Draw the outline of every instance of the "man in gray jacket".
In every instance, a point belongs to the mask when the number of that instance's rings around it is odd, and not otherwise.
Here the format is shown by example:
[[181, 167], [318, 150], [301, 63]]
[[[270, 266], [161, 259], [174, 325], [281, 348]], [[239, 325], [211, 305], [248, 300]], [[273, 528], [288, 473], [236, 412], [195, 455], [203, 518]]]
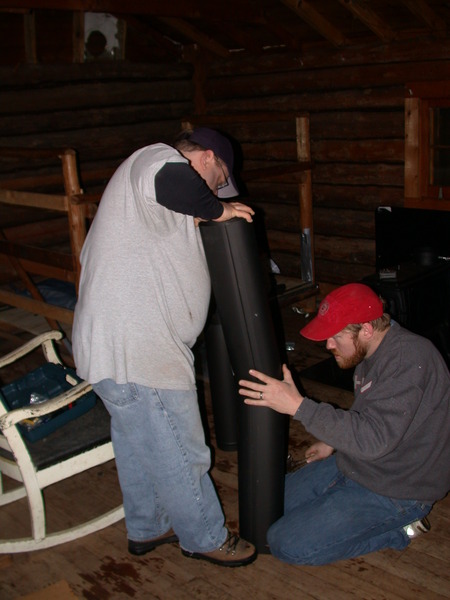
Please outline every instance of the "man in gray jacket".
[[354, 381], [355, 400], [350, 410], [343, 410], [326, 403], [316, 402], [300, 394], [287, 367], [283, 365], [283, 382], [250, 369], [254, 381], [241, 381], [240, 393], [249, 405], [269, 407], [300, 420], [307, 430], [319, 440], [306, 451], [307, 466], [286, 477], [285, 513], [268, 531], [268, 541], [272, 554], [281, 560], [294, 564], [321, 565], [361, 555], [384, 548], [404, 549], [416, 535], [429, 529], [426, 517], [435, 502], [446, 495], [450, 487], [450, 374], [442, 357], [430, 341], [403, 328], [383, 312], [383, 302], [370, 288], [362, 284], [348, 284], [330, 293], [321, 303], [316, 317], [300, 331], [303, 336], [314, 341], [327, 340], [327, 346], [340, 368], [355, 368]]

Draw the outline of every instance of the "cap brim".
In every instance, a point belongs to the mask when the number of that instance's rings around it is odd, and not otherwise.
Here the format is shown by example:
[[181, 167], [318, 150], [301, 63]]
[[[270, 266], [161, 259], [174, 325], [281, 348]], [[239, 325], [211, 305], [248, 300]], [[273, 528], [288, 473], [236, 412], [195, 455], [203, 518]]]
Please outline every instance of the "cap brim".
[[315, 317], [313, 320], [300, 330], [300, 334], [304, 337], [313, 341], [324, 341], [340, 332], [345, 326], [339, 323], [327, 323], [322, 321], [319, 317]]
[[217, 194], [219, 198], [223, 199], [235, 197], [239, 195], [239, 191], [235, 181], [233, 175], [228, 176], [228, 185], [218, 190]]

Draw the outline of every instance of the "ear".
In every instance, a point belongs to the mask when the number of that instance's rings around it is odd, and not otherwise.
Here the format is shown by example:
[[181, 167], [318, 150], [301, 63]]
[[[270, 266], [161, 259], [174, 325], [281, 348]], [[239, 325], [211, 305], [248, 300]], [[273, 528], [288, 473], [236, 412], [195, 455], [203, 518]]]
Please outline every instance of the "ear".
[[365, 339], [371, 339], [373, 335], [374, 331], [373, 325], [371, 323], [367, 322], [362, 324], [362, 328], [361, 330], [362, 334]]
[[213, 162], [215, 162], [215, 157], [214, 153], [211, 149], [207, 149], [203, 151], [202, 160], [202, 165], [206, 168]]

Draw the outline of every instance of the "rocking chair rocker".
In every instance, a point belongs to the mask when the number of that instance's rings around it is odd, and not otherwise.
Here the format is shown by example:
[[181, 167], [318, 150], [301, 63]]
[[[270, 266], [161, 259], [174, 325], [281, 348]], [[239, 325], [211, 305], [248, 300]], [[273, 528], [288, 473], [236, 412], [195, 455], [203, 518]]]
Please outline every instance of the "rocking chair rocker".
[[[17, 408], [9, 406], [4, 393], [0, 397], [0, 507], [25, 497], [28, 499], [32, 534], [29, 538], [0, 540], [0, 553], [14, 553], [47, 548], [76, 539], [111, 525], [124, 517], [122, 505], [84, 523], [50, 534], [46, 530], [46, 511], [42, 489], [57, 482], [114, 459], [114, 455], [109, 430], [109, 415], [101, 402], [97, 401], [89, 411], [68, 422], [74, 408], [87, 400], [88, 395], [94, 395], [90, 384], [73, 377], [69, 372], [65, 377], [68, 388], [49, 400]], [[0, 368], [10, 364], [41, 346], [49, 368], [64, 369], [52, 341], [62, 339], [60, 331], [50, 331], [36, 337], [16, 350], [0, 359]], [[52, 419], [42, 426], [62, 418], [65, 424], [49, 434], [41, 441], [29, 441], [23, 421], [45, 420], [44, 415], [52, 415]], [[2, 474], [21, 483], [19, 487], [3, 492]], [[56, 439], [56, 450], [52, 443]]]

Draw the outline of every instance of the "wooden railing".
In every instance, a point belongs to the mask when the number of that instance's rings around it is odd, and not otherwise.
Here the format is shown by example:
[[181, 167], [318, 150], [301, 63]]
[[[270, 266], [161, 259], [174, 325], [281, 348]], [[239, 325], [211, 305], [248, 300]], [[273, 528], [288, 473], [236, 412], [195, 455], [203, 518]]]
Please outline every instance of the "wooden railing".
[[[61, 162], [63, 189], [62, 193], [32, 191], [54, 185], [59, 177], [47, 172], [21, 178], [4, 177], [0, 182], [0, 204], [13, 207], [32, 210], [36, 221], [33, 225], [29, 224], [23, 226], [19, 234], [12, 229], [2, 226], [0, 230], [0, 255], [4, 256], [21, 286], [29, 292], [28, 296], [12, 287], [4, 286], [0, 289], [0, 302], [20, 308], [30, 312], [44, 316], [52, 328], [60, 329], [59, 323], [71, 324], [73, 320], [73, 310], [51, 304], [45, 301], [36, 282], [38, 278], [53, 278], [74, 284], [77, 290], [80, 273], [80, 254], [87, 232], [87, 221], [92, 218], [100, 198], [100, 194], [90, 195], [83, 194], [78, 174], [77, 155], [73, 149], [44, 149], [0, 148], [0, 158], [14, 157], [26, 160], [53, 157]], [[66, 246], [53, 248], [50, 239], [43, 245], [39, 239], [39, 232], [48, 237], [47, 228], [54, 230], [55, 238], [66, 237]], [[53, 226], [57, 222], [57, 231]], [[27, 240], [27, 232], [31, 233]]]

